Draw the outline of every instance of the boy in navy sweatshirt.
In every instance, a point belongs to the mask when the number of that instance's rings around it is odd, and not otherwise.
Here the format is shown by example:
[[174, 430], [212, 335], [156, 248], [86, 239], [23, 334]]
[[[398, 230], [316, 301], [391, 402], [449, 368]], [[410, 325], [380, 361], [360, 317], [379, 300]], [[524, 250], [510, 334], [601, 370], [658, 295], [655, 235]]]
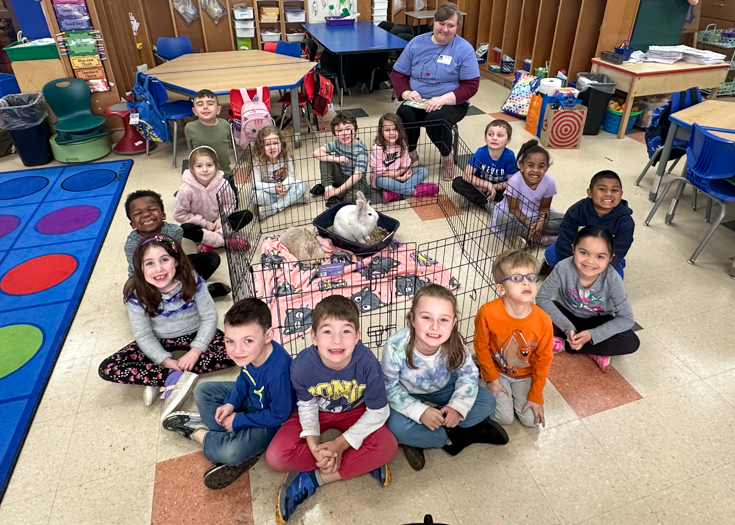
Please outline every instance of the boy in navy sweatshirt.
[[614, 235], [615, 253], [610, 263], [622, 277], [624, 276], [625, 256], [632, 244], [635, 225], [632, 216], [633, 211], [628, 207], [628, 202], [622, 199], [623, 194], [621, 178], [614, 171], [606, 170], [596, 173], [591, 179], [586, 198], [579, 201], [570, 207], [564, 215], [557, 241], [545, 251], [545, 263], [539, 273], [547, 276], [558, 262], [572, 256], [572, 245], [580, 229], [592, 225], [609, 230]]
[[[319, 486], [369, 473], [384, 486], [389, 486], [391, 478], [387, 463], [393, 459], [397, 451], [396, 439], [385, 424], [390, 412], [381, 365], [371, 350], [360, 341], [359, 311], [354, 301], [339, 295], [331, 295], [319, 302], [313, 310], [311, 336], [314, 345], [300, 352], [292, 363], [291, 378], [298, 401], [298, 409], [281, 428], [268, 449], [266, 456], [269, 466], [275, 470], [289, 472], [279, 493], [276, 509], [276, 522], [282, 525], [292, 516], [297, 506], [315, 493]], [[334, 428], [342, 433], [332, 441], [319, 442], [322, 431]]]
[[201, 443], [204, 456], [214, 463], [204, 474], [204, 485], [211, 489], [219, 489], [228, 486], [257, 462], [260, 456], [267, 448], [282, 423], [286, 421], [295, 408], [295, 398], [291, 383], [290, 370], [292, 359], [286, 350], [273, 340], [274, 331], [271, 327], [271, 313], [267, 305], [258, 299], [246, 298], [234, 304], [224, 317], [224, 339], [227, 355], [242, 369], [235, 382], [208, 382], [199, 384], [194, 395], [200, 413], [178, 411], [163, 420], [164, 428]]

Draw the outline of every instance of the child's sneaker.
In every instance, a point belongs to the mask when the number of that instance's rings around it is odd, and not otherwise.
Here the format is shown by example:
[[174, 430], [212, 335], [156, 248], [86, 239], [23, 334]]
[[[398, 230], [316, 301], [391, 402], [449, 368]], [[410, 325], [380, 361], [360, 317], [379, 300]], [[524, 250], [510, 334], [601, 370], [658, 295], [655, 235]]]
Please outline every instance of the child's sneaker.
[[319, 486], [314, 470], [309, 472], [292, 472], [288, 474], [279, 492], [276, 510], [276, 520], [279, 525], [284, 525], [293, 514], [297, 506], [314, 494]]
[[202, 421], [199, 413], [183, 411], [178, 411], [170, 414], [162, 420], [162, 424], [163, 428], [169, 431], [175, 432], [184, 437], [190, 439], [192, 434], [199, 429], [208, 430], [208, 428]]
[[249, 250], [251, 246], [249, 242], [246, 238], [235, 237], [226, 240], [226, 244], [228, 249], [235, 251], [245, 251]]
[[144, 402], [145, 406], [151, 406], [159, 396], [161, 388], [160, 386], [146, 386], [144, 392]]
[[564, 351], [565, 346], [565, 342], [564, 339], [554, 336], [552, 338], [552, 350], [555, 354], [556, 353]]
[[161, 419], [163, 421], [172, 413], [178, 409], [185, 399], [190, 390], [196, 382], [198, 378], [197, 374], [190, 372], [183, 372], [172, 369], [166, 378], [165, 383], [163, 397], [165, 401], [163, 413]]
[[439, 193], [439, 185], [435, 183], [423, 182], [415, 186], [414, 195], [416, 197], [422, 197], [431, 196], [435, 195]]
[[471, 427], [456, 427], [447, 429], [447, 435], [452, 445], [446, 445], [442, 448], [452, 456], [459, 454], [463, 449], [472, 444], [477, 443], [482, 443], [498, 445], [506, 445], [509, 441], [509, 436], [503, 427], [499, 424], [491, 420], [486, 420]]
[[484, 207], [488, 213], [492, 214], [495, 206], [497, 204], [493, 201], [487, 201], [484, 206]]
[[261, 455], [259, 454], [235, 466], [231, 466], [224, 464], [215, 464], [205, 471], [203, 478], [204, 485], [209, 489], [216, 490], [224, 488], [230, 485], [257, 463]]
[[415, 151], [409, 151], [409, 156], [411, 160], [411, 165], [413, 165], [419, 163], [419, 157], [417, 151], [413, 150]]
[[591, 354], [587, 354], [589, 358], [590, 358], [597, 364], [601, 371], [605, 373], [609, 372], [609, 368], [611, 360], [611, 356], [604, 356]]
[[383, 487], [386, 487], [390, 485], [392, 481], [391, 473], [388, 465], [385, 465], [371, 471], [370, 470], [370, 475], [380, 482]]
[[333, 196], [329, 198], [328, 198], [326, 202], [326, 206], [327, 208], [331, 208], [342, 202], [342, 199], [338, 196]]
[[197, 253], [204, 253], [213, 251], [214, 249], [213, 247], [202, 244], [198, 244], [197, 249]]
[[401, 197], [401, 195], [397, 193], [391, 191], [385, 190], [383, 190], [383, 203], [387, 203], [393, 201], [399, 200]]
[[245, 210], [241, 211], [235, 212], [228, 217], [228, 221], [232, 230], [234, 231], [238, 231], [245, 226], [251, 222], [253, 218], [253, 213], [249, 210]]
[[425, 457], [423, 449], [406, 445], [402, 445], [408, 464], [412, 467], [413, 470], [418, 471], [422, 470], [425, 465]]
[[318, 196], [324, 195], [325, 191], [325, 187], [321, 184], [316, 184], [311, 188], [310, 193], [311, 195]]
[[455, 173], [455, 165], [453, 157], [450, 155], [446, 156], [442, 156], [442, 176], [443, 180], [448, 181], [453, 180]]

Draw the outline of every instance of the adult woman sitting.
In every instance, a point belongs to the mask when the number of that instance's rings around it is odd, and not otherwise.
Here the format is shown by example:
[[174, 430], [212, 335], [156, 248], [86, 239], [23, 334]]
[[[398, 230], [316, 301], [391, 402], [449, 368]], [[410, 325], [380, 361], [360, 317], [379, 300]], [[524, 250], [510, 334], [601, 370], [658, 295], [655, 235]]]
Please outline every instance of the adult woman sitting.
[[403, 103], [397, 111], [403, 122], [407, 132], [409, 153], [414, 163], [418, 161], [416, 150], [421, 126], [427, 121], [436, 121], [427, 126], [427, 134], [442, 154], [442, 176], [446, 181], [454, 178], [454, 161], [451, 154], [452, 144], [451, 128], [466, 116], [469, 106], [469, 100], [479, 89], [480, 72], [474, 50], [471, 44], [456, 34], [459, 12], [457, 5], [452, 3], [444, 3], [436, 10], [432, 32], [417, 36], [408, 43], [393, 68], [391, 76], [395, 92], [400, 100], [418, 103], [427, 102], [424, 110]]

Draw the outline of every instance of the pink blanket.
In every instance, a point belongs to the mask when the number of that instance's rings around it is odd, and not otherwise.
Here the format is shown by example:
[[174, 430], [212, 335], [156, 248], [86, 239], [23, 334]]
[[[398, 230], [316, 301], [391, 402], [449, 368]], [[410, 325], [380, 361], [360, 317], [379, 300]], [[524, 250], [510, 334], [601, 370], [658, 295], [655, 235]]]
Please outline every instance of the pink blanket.
[[257, 297], [267, 302], [272, 312], [274, 326], [279, 326], [275, 339], [283, 344], [301, 336], [311, 328], [312, 309], [322, 298], [335, 293], [348, 297], [355, 302], [362, 314], [392, 304], [410, 300], [416, 291], [424, 285], [431, 282], [454, 290], [460, 283], [438, 262], [395, 240], [383, 250], [370, 257], [361, 260], [351, 252], [335, 247], [328, 238], [317, 237], [327, 257], [323, 264], [344, 263], [344, 272], [340, 275], [320, 277], [318, 265], [308, 261], [301, 262], [283, 246], [276, 235], [264, 239], [260, 265], [254, 265], [254, 280]]

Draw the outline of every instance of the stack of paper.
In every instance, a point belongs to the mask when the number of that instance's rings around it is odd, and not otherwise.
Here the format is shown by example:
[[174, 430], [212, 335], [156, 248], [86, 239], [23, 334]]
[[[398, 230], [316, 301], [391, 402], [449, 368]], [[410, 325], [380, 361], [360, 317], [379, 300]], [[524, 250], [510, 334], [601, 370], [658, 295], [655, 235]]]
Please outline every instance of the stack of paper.
[[650, 46], [645, 61], [672, 64], [680, 60], [692, 63], [707, 65], [720, 63], [726, 58], [724, 54], [717, 53], [710, 51], [698, 49], [683, 45], [676, 46]]

